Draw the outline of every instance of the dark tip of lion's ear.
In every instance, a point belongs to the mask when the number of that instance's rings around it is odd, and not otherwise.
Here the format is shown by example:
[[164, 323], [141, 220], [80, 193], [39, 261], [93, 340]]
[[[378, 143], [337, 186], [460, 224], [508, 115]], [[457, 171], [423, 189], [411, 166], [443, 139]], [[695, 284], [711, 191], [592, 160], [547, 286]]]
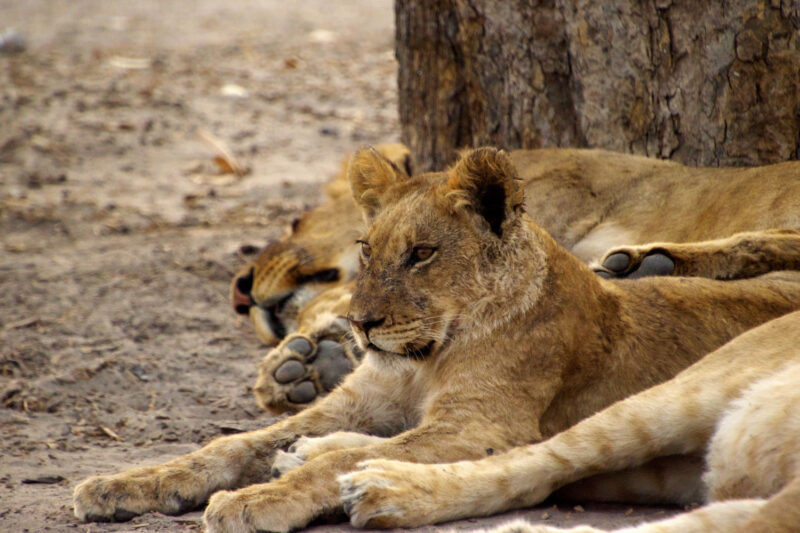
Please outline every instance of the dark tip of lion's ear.
[[519, 213], [518, 206], [523, 204], [523, 194], [521, 184], [514, 165], [506, 152], [494, 148], [484, 147], [465, 153], [451, 171], [447, 184], [449, 190], [457, 196], [458, 202], [469, 206], [485, 219], [493, 233], [501, 238], [503, 224], [510, 215]]
[[479, 213], [486, 219], [490, 226], [492, 232], [496, 234], [498, 237], [502, 237], [502, 224], [505, 219], [505, 211], [506, 195], [505, 190], [501, 185], [495, 184], [491, 184], [482, 191], [482, 200], [479, 206]]
[[388, 164], [390, 165], [397, 175], [402, 176], [408, 176], [411, 175], [407, 173], [405, 169], [405, 164], [400, 165], [399, 166], [397, 162], [387, 159]]
[[412, 176], [413, 174], [412, 164], [410, 155], [406, 155], [403, 160], [403, 169], [406, 173], [408, 176]]

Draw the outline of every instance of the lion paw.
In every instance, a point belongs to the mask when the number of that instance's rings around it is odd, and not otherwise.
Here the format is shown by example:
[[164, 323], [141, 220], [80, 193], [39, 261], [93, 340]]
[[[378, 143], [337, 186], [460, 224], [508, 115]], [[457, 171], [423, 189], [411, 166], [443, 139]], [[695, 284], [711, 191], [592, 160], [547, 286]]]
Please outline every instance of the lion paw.
[[306, 526], [312, 517], [308, 510], [311, 506], [286, 487], [280, 487], [276, 481], [266, 485], [256, 485], [233, 491], [220, 491], [213, 494], [210, 498], [203, 517], [207, 533], [247, 533], [266, 532], [283, 533]]
[[272, 470], [272, 477], [277, 478], [318, 456], [332, 451], [357, 448], [383, 442], [385, 438], [360, 433], [339, 431], [320, 437], [301, 437], [290, 446], [287, 452], [278, 451], [274, 460]]
[[250, 533], [256, 530], [251, 525], [247, 515], [247, 504], [238, 497], [236, 491], [219, 491], [212, 495], [204, 512], [203, 518], [207, 533]]
[[78, 484], [73, 492], [74, 514], [79, 520], [96, 522], [125, 521], [150, 511], [157, 511], [167, 514], [176, 514], [196, 508], [200, 504], [188, 498], [182, 498], [176, 489], [165, 496], [160, 492], [161, 485], [158, 481], [146, 475], [131, 475], [119, 474], [108, 476], [93, 476]]
[[634, 279], [652, 276], [669, 276], [675, 272], [675, 260], [664, 250], [660, 248], [638, 247], [613, 248], [601, 259], [599, 263], [592, 266], [593, 270], [603, 278], [619, 278]]
[[310, 337], [299, 333], [288, 337], [269, 353], [264, 358], [259, 365], [259, 375], [254, 391], [258, 403], [262, 408], [278, 413], [288, 411], [292, 412], [301, 410], [336, 387], [346, 375], [350, 373], [359, 362], [361, 354], [356, 352], [351, 343], [346, 342], [346, 337], [343, 333], [340, 342], [326, 338], [316, 342]]
[[430, 500], [431, 495], [424, 487], [424, 476], [418, 477], [417, 473], [411, 471], [417, 466], [397, 461], [383, 460], [372, 460], [359, 464], [361, 470], [337, 477], [343, 506], [353, 526], [363, 528], [413, 527], [437, 521], [427, 515], [421, 507]]
[[113, 521], [120, 522], [129, 520], [145, 511], [137, 512], [128, 508], [134, 508], [138, 506], [133, 502], [125, 502], [126, 498], [122, 497], [113, 490], [113, 483], [107, 476], [95, 476], [85, 480], [76, 487], [73, 494], [74, 514], [79, 520], [90, 522], [106, 522]]

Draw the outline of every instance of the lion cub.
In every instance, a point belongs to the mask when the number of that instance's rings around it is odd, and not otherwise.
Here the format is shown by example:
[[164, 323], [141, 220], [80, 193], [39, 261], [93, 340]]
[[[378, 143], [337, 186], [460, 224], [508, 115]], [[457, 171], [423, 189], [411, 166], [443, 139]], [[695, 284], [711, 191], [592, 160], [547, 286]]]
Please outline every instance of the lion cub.
[[[657, 278], [635, 281], [609, 281], [599, 277], [537, 226], [523, 210], [523, 192], [514, 167], [506, 154], [487, 148], [467, 153], [450, 171], [410, 178], [373, 149], [358, 152], [347, 170], [353, 194], [371, 228], [361, 237], [361, 266], [348, 314], [357, 342], [366, 352], [365, 360], [343, 383], [315, 406], [263, 430], [220, 438], [197, 451], [167, 463], [89, 479], [75, 487], [75, 515], [86, 520], [124, 519], [151, 510], [174, 514], [209, 502], [204, 517], [209, 532], [282, 531], [303, 527], [317, 517], [336, 512], [342, 505], [337, 478], [365, 459], [387, 458], [423, 463], [441, 463], [478, 458], [552, 436], [618, 400], [667, 379], [728, 340], [761, 323], [800, 308], [800, 274], [770, 275], [757, 279], [720, 283], [704, 279]], [[277, 454], [297, 442], [296, 448], [274, 465]], [[274, 467], [282, 478], [269, 482]], [[325, 436], [297, 441], [302, 436]]]

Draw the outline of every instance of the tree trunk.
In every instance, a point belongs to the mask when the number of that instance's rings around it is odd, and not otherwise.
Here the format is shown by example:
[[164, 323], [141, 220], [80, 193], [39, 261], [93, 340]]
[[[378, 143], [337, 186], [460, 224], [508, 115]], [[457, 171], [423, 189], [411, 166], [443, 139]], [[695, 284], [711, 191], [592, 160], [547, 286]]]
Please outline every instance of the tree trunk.
[[421, 169], [437, 169], [452, 161], [458, 148], [491, 144], [509, 149], [555, 146], [594, 147], [672, 159], [691, 165], [755, 165], [800, 158], [800, 0], [735, 0], [723, 1], [669, 0], [396, 0], [396, 51], [399, 64], [399, 107], [403, 136]]

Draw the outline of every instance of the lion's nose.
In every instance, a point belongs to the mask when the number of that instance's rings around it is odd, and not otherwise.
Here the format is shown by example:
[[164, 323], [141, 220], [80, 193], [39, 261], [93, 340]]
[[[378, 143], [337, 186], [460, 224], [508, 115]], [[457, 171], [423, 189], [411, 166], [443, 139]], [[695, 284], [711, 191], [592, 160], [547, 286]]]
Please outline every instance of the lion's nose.
[[250, 269], [247, 274], [239, 277], [235, 280], [233, 288], [232, 301], [236, 313], [245, 315], [249, 313], [249, 309], [254, 304], [250, 295], [253, 283], [253, 269]]
[[352, 326], [362, 331], [364, 335], [368, 337], [369, 331], [375, 327], [379, 326], [385, 322], [385, 317], [376, 319], [372, 317], [366, 317], [362, 319], [358, 319], [348, 315], [348, 319]]

